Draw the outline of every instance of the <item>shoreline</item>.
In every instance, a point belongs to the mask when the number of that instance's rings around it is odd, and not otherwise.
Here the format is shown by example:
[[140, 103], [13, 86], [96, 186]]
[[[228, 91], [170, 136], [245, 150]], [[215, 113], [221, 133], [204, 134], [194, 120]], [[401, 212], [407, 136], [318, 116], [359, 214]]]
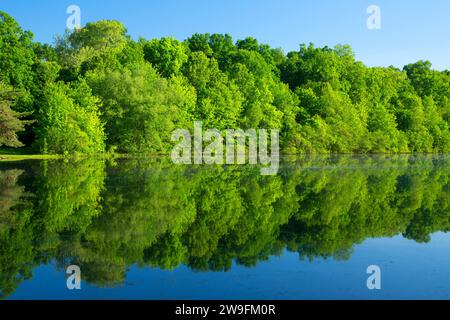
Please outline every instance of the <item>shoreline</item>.
[[39, 160], [56, 159], [60, 159], [63, 157], [60, 155], [50, 155], [40, 154], [22, 155], [18, 155], [0, 154], [0, 162], [5, 161], [12, 161], [33, 160]]
[[[97, 157], [104, 157], [118, 159], [156, 157], [170, 157], [169, 153], [136, 154], [96, 154], [77, 155], [69, 156], [54, 154], [4, 154], [0, 153], [0, 162], [5, 162], [29, 160], [47, 160], [70, 159], [76, 158]], [[285, 158], [303, 156], [390, 156], [413, 155], [450, 155], [450, 152], [443, 153], [441, 152], [432, 152], [428, 153], [424, 152], [417, 152], [407, 153], [403, 152], [401, 153], [294, 153], [296, 154], [288, 153], [280, 154], [280, 158]]]

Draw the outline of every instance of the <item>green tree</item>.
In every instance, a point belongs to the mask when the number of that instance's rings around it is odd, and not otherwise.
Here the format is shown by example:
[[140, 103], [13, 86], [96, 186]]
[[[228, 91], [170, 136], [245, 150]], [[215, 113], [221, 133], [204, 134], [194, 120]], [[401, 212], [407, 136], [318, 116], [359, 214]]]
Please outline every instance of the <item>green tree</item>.
[[7, 13], [0, 11], [0, 80], [19, 89], [27, 89], [32, 84], [33, 76], [32, 67], [35, 61], [35, 54], [33, 50], [33, 34], [28, 31], [23, 31], [17, 22], [10, 16]]
[[181, 73], [181, 69], [184, 63], [187, 62], [188, 56], [186, 52], [186, 47], [179, 41], [173, 38], [162, 38], [160, 39], [154, 39], [150, 41], [140, 40], [144, 43], [143, 47], [145, 59], [154, 66], [162, 76], [169, 78], [172, 76], [179, 76]]
[[120, 152], [142, 153], [149, 152], [167, 152], [172, 145], [171, 138], [171, 133], [175, 128], [184, 127], [189, 116], [188, 111], [192, 109], [195, 102], [195, 92], [185, 83], [179, 79], [167, 80], [159, 76], [149, 63], [143, 63], [118, 70], [98, 70], [90, 72], [87, 76], [87, 81], [95, 94], [102, 100], [101, 114], [102, 120], [106, 124], [105, 129], [108, 145], [117, 147]]
[[237, 85], [224, 73], [219, 68], [217, 61], [213, 58], [209, 58], [202, 52], [193, 52], [190, 56], [183, 72], [195, 89], [197, 93], [197, 105], [195, 111], [194, 118], [203, 121], [205, 127], [220, 129], [237, 128], [239, 116], [242, 109], [242, 96]]
[[47, 86], [44, 92], [43, 102], [37, 115], [38, 123], [36, 130], [36, 145], [42, 153], [53, 153], [57, 154], [70, 153], [102, 153], [105, 149], [105, 138], [103, 126], [100, 120], [98, 106], [99, 102], [97, 98], [91, 95], [90, 89], [82, 82], [78, 83], [72, 87], [61, 82], [57, 83], [52, 83]]
[[24, 146], [18, 139], [17, 133], [25, 130], [25, 125], [31, 122], [22, 120], [21, 120], [26, 114], [17, 113], [11, 109], [11, 105], [13, 102], [14, 96], [14, 92], [10, 91], [10, 89], [2, 83], [0, 81], [0, 146], [17, 147]]

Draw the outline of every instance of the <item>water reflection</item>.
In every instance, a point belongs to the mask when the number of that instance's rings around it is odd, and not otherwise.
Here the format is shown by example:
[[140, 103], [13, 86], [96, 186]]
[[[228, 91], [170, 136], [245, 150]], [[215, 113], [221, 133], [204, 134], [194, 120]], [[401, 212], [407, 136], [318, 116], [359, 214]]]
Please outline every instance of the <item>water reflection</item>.
[[449, 190], [450, 158], [442, 156], [406, 156], [380, 157], [333, 157], [289, 159], [282, 165], [277, 176], [261, 176], [258, 166], [176, 166], [164, 158], [109, 161], [90, 159], [69, 162], [59, 161], [44, 161], [0, 164], [0, 293], [3, 298], [14, 292], [23, 281], [33, 276], [33, 268], [55, 260], [59, 267], [75, 264], [81, 267], [83, 279], [98, 286], [112, 286], [122, 283], [130, 266], [134, 265], [172, 270], [182, 264], [199, 271], [228, 271], [234, 263], [251, 267], [273, 255], [279, 255], [286, 249], [298, 253], [301, 259], [329, 258], [350, 259], [354, 245], [368, 238], [401, 235], [419, 242], [427, 242], [435, 231], [448, 231], [450, 224], [450, 194]]

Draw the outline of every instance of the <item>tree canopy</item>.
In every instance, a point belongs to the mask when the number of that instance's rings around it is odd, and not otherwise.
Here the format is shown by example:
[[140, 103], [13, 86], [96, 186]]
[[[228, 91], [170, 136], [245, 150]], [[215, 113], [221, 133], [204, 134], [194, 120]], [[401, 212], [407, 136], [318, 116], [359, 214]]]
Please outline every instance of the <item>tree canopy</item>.
[[127, 33], [126, 27], [118, 21], [108, 20], [87, 23], [84, 27], [58, 37], [53, 45], [41, 44], [33, 41], [33, 33], [23, 30], [13, 18], [0, 11], [0, 81], [19, 94], [10, 108], [14, 112], [28, 112], [24, 120], [35, 121], [19, 135], [17, 146], [24, 144], [44, 153], [99, 153], [110, 150], [127, 153], [169, 152], [172, 145], [170, 134], [176, 128], [190, 128], [194, 120], [202, 120], [205, 128], [225, 129], [250, 128], [279, 129], [282, 151], [286, 153], [373, 153], [450, 152], [450, 72], [433, 70], [430, 61], [420, 61], [406, 65], [402, 70], [392, 67], [368, 67], [355, 59], [352, 49], [346, 45], [317, 48], [312, 44], [299, 46], [299, 50], [285, 54], [281, 49], [271, 47], [251, 37], [234, 41], [229, 34], [195, 34], [183, 41], [169, 37], [133, 40]]

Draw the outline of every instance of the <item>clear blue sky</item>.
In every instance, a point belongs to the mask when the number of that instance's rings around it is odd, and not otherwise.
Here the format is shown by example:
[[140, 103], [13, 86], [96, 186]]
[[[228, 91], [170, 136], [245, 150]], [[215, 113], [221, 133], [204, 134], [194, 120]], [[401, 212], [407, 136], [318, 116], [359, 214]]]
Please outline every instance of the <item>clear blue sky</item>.
[[[36, 40], [44, 42], [52, 42], [54, 34], [62, 34], [65, 29], [67, 17], [66, 8], [73, 3], [81, 8], [82, 26], [87, 22], [103, 19], [113, 19], [123, 22], [134, 39], [140, 36], [147, 38], [171, 36], [182, 40], [196, 32], [229, 33], [236, 39], [252, 36], [257, 38], [260, 42], [283, 48], [286, 52], [297, 49], [299, 44], [312, 42], [319, 46], [326, 45], [333, 46], [339, 43], [352, 45], [358, 59], [371, 66], [384, 66], [393, 65], [401, 68], [404, 64], [422, 59], [430, 60], [436, 69], [450, 69], [450, 0], [266, 0], [69, 0], [0, 0], [0, 9], [10, 14], [26, 29], [33, 31]], [[381, 8], [381, 30], [370, 30], [366, 27], [367, 7], [374, 4]]]

